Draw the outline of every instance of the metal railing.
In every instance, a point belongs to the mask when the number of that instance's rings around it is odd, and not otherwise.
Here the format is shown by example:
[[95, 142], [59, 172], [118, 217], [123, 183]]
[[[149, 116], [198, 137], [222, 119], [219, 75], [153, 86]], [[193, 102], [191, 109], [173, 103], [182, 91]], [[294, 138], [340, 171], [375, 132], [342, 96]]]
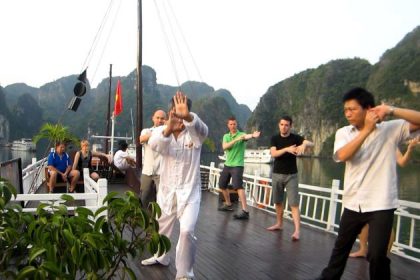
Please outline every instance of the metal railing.
[[[340, 185], [340, 180], [333, 180], [331, 186], [315, 186], [303, 184], [299, 184], [299, 191], [300, 199], [299, 208], [301, 212], [301, 223], [313, 227], [324, 230], [333, 234], [337, 234], [340, 220], [343, 209], [342, 204], [342, 195], [343, 191], [339, 189]], [[395, 212], [395, 239], [392, 245], [391, 252], [405, 258], [420, 262], [420, 203], [407, 201], [403, 200], [399, 200], [400, 207]], [[275, 206], [272, 201], [271, 178], [263, 177], [256, 175], [244, 174], [244, 189], [246, 194], [248, 206], [249, 205], [271, 214], [275, 214]], [[208, 172], [208, 190], [215, 193], [220, 191], [218, 185], [221, 169], [215, 167], [213, 162], [210, 166], [200, 165], [202, 172]], [[286, 218], [291, 219], [291, 212], [288, 208], [287, 201], [284, 207], [284, 214]]]

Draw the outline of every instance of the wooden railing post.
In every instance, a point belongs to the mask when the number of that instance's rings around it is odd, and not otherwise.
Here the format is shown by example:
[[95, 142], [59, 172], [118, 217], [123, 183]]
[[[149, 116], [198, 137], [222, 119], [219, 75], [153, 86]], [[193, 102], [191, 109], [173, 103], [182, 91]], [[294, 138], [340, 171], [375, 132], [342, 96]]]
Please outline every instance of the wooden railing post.
[[250, 196], [249, 200], [251, 200], [254, 207], [258, 207], [259, 197], [261, 190], [260, 186], [258, 186], [258, 182], [257, 177], [260, 177], [260, 173], [259, 170], [255, 170], [254, 173], [253, 187], [252, 193], [250, 190]]
[[[104, 204], [103, 201], [104, 199], [108, 193], [107, 186], [107, 179], [103, 178], [100, 178], [98, 181], [99, 190], [98, 193], [98, 209], [103, 206], [105, 206], [107, 205], [106, 201]], [[104, 211], [100, 214], [107, 217], [108, 214], [107, 211]]]
[[[93, 187], [90, 182], [90, 170], [87, 168], [83, 168], [83, 174], [79, 174], [82, 176], [83, 176], [84, 188], [85, 193], [93, 193]], [[90, 199], [86, 199], [85, 201], [85, 205], [91, 207], [98, 207], [98, 203], [95, 201]]]
[[328, 217], [326, 228], [327, 231], [334, 231], [334, 227], [336, 214], [337, 208], [338, 193], [340, 182], [340, 180], [333, 179], [332, 184], [330, 197], [330, 201]]
[[215, 162], [211, 162], [210, 165], [209, 176], [208, 189], [211, 191], [213, 191], [215, 188], [215, 170], [214, 171], [215, 166]]

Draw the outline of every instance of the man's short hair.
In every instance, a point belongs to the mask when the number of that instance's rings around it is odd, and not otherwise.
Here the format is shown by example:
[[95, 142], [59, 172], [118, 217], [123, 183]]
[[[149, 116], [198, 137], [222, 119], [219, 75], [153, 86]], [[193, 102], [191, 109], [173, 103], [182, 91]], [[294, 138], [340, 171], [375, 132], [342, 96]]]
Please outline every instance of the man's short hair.
[[281, 120], [283, 120], [288, 121], [291, 126], [293, 122], [291, 117], [287, 115], [282, 116], [279, 120], [279, 124]]
[[58, 140], [57, 142], [56, 140], [55, 147], [57, 147], [61, 145], [66, 145], [66, 142], [62, 140]]
[[230, 116], [227, 120], [227, 122], [232, 121], [236, 121], [236, 120], [235, 116]]
[[355, 100], [360, 104], [363, 109], [371, 108], [375, 107], [375, 103], [373, 94], [369, 92], [365, 89], [360, 87], [357, 87], [350, 90], [344, 94], [343, 99], [343, 103], [344, 103], [351, 100]]
[[[169, 102], [168, 107], [168, 111], [171, 111], [175, 106], [175, 104], [173, 98], [171, 98], [171, 100]], [[189, 111], [191, 111], [192, 103], [191, 98], [190, 100], [187, 96], [187, 106]]]
[[126, 141], [122, 140], [121, 139], [118, 143], [119, 149], [125, 151], [128, 147], [128, 145]]

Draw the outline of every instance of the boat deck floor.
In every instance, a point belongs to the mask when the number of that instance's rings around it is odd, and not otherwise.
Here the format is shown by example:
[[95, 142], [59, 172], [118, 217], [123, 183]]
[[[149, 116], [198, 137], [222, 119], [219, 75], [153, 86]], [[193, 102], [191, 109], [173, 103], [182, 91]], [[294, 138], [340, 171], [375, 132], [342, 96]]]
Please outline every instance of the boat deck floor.
[[[250, 207], [250, 220], [234, 220], [233, 216], [236, 211], [230, 212], [221, 212], [216, 210], [220, 202], [217, 196], [204, 190], [196, 231], [198, 249], [194, 269], [195, 279], [227, 279], [231, 280], [240, 279], [313, 279], [318, 276], [327, 263], [335, 240], [335, 235], [303, 225], [301, 231], [301, 239], [297, 242], [292, 242], [293, 223], [286, 219], [283, 231], [268, 232], [265, 228], [275, 223], [275, 215]], [[167, 267], [159, 265], [149, 266], [141, 266], [140, 259], [130, 260], [135, 273], [138, 279], [175, 279], [176, 272], [175, 263], [175, 248], [179, 231], [178, 223], [171, 238], [173, 248], [170, 250], [171, 262]], [[420, 264], [391, 254], [391, 261], [392, 279], [416, 279], [420, 268]], [[368, 263], [366, 259], [359, 258], [355, 259], [349, 259], [342, 279], [347, 280], [369, 279], [368, 272]], [[143, 259], [149, 257], [148, 253]]]
[[[320, 273], [327, 263], [335, 240], [335, 235], [305, 225], [301, 225], [301, 239], [297, 242], [292, 242], [293, 223], [286, 219], [283, 231], [267, 231], [266, 228], [275, 222], [275, 215], [250, 207], [250, 220], [234, 220], [233, 216], [239, 206], [237, 202], [233, 212], [224, 212], [216, 211], [220, 203], [218, 196], [203, 190], [199, 217], [196, 227], [197, 246], [198, 246], [194, 268], [195, 279], [199, 280], [204, 279], [212, 280], [217, 279], [237, 280], [242, 279], [258, 280], [287, 279], [315, 279]], [[178, 222], [171, 237], [172, 247], [170, 253], [171, 261], [168, 267], [159, 265], [149, 266], [141, 266], [140, 261], [151, 256], [147, 252], [140, 258], [129, 260], [137, 279], [148, 279], [155, 280], [175, 279], [176, 274], [175, 261], [175, 249], [179, 232]], [[420, 264], [391, 254], [391, 263], [392, 279], [417, 279], [420, 268]], [[355, 259], [349, 258], [342, 280], [358, 280], [369, 279], [368, 271], [369, 265], [366, 259], [360, 258]], [[128, 190], [133, 190], [121, 182], [109, 184], [109, 191], [116, 191], [122, 193]]]

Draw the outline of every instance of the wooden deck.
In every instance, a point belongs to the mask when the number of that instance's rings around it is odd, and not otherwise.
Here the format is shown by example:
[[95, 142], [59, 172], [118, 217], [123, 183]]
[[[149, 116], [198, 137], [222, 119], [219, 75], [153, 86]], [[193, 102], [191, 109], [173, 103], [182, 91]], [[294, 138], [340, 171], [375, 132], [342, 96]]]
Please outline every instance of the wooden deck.
[[[233, 213], [216, 211], [219, 203], [217, 195], [203, 191], [201, 208], [196, 230], [198, 249], [194, 269], [195, 279], [226, 279], [230, 280], [241, 279], [315, 279], [327, 263], [335, 240], [335, 235], [302, 225], [301, 240], [293, 243], [290, 238], [294, 225], [287, 219], [283, 231], [269, 232], [265, 228], [275, 222], [275, 216], [250, 207], [250, 220], [240, 221], [233, 219]], [[171, 240], [174, 248], [170, 251], [171, 262], [168, 267], [158, 265], [150, 266], [142, 266], [139, 259], [131, 260], [137, 279], [175, 279], [175, 248], [180, 227], [176, 226]], [[416, 275], [420, 270], [420, 264], [392, 255], [391, 259], [392, 279], [416, 279]], [[349, 280], [368, 279], [368, 262], [364, 259], [349, 259], [342, 279]]]
[[[291, 221], [285, 220], [284, 230], [275, 232], [267, 231], [266, 227], [275, 223], [275, 215], [250, 207], [250, 220], [236, 220], [232, 217], [237, 210], [238, 202], [234, 204], [234, 212], [221, 212], [216, 210], [220, 203], [217, 195], [203, 190], [199, 217], [196, 228], [197, 246], [198, 246], [194, 271], [196, 280], [206, 279], [211, 280], [217, 279], [238, 280], [301, 279], [307, 280], [316, 278], [327, 264], [336, 236], [330, 233], [303, 225], [301, 227], [301, 241], [293, 242], [290, 237], [293, 231], [293, 225]], [[175, 279], [176, 272], [175, 265], [175, 249], [179, 232], [179, 226], [177, 223], [171, 241], [173, 247], [169, 253], [171, 257], [171, 263], [167, 267], [159, 265], [149, 266], [141, 266], [140, 261], [151, 256], [146, 253], [143, 257], [130, 260], [130, 265], [136, 275], [137, 279], [158, 280]], [[391, 254], [391, 263], [392, 279], [398, 280], [417, 279], [420, 268], [420, 264]], [[360, 280], [369, 279], [368, 272], [368, 262], [362, 258], [355, 259], [349, 258], [342, 280]], [[122, 182], [111, 182], [108, 191], [116, 191], [122, 193], [128, 190], [135, 191]], [[38, 191], [45, 192], [45, 186]]]
[[[292, 242], [290, 237], [293, 229], [292, 223], [286, 219], [283, 231], [275, 232], [266, 231], [266, 227], [274, 223], [276, 216], [254, 208], [250, 208], [250, 221], [240, 221], [232, 219], [235, 212], [217, 212], [219, 201], [217, 196], [204, 190], [203, 192], [200, 214], [196, 229], [198, 248], [194, 270], [196, 279], [226, 279], [230, 280], [241, 279], [313, 279], [317, 277], [328, 261], [336, 236], [332, 234], [303, 225], [301, 231], [301, 240], [297, 242]], [[157, 280], [174, 279], [176, 273], [174, 264], [175, 258], [175, 247], [177, 242], [179, 227], [176, 226], [171, 240], [173, 248], [169, 253], [171, 257], [171, 263], [168, 267], [158, 266], [141, 266], [140, 261], [150, 256], [147, 255], [130, 260], [130, 265], [136, 275], [137, 279], [147, 279]], [[390, 255], [391, 261], [392, 279], [418, 279], [418, 273], [420, 269], [420, 264], [394, 255]], [[368, 279], [368, 262], [364, 259], [349, 259], [342, 279], [349, 280]], [[109, 181], [108, 191], [114, 191], [123, 192], [130, 189], [122, 180], [118, 181]], [[44, 184], [37, 192], [45, 192], [46, 188]]]

